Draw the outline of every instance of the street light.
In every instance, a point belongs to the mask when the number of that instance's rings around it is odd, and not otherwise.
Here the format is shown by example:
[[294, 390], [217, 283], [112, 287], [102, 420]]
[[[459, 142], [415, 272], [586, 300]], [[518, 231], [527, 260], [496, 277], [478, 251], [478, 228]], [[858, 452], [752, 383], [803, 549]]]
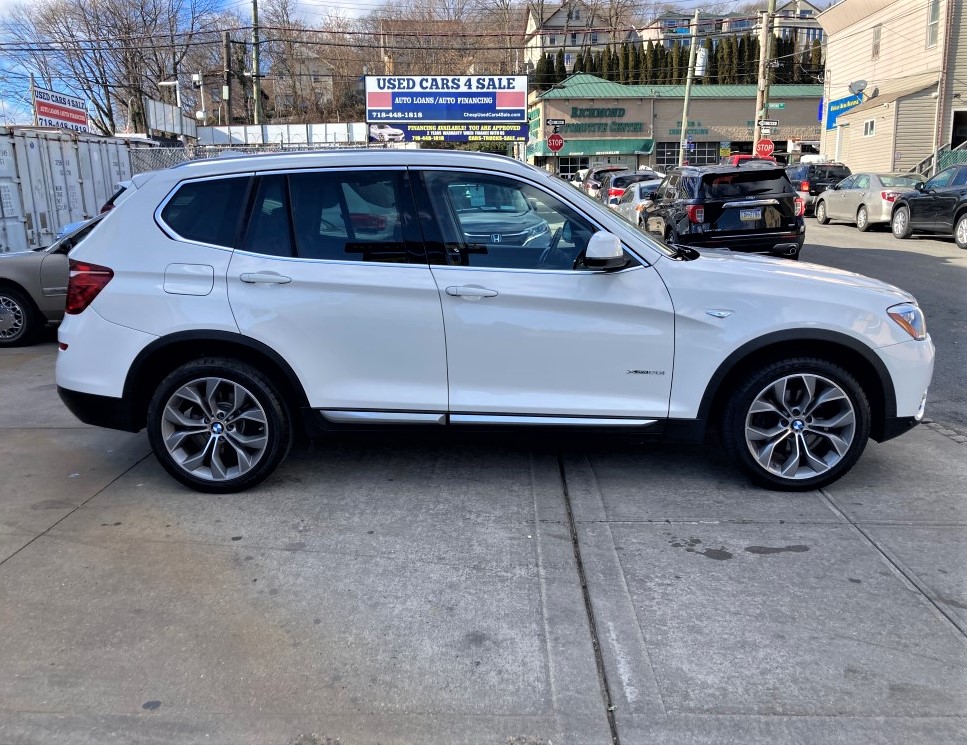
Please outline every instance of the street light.
[[178, 79], [171, 81], [161, 81], [156, 84], [160, 87], [167, 86], [174, 86], [175, 88], [176, 105], [179, 110], [181, 109], [182, 105], [180, 93], [180, 83]]

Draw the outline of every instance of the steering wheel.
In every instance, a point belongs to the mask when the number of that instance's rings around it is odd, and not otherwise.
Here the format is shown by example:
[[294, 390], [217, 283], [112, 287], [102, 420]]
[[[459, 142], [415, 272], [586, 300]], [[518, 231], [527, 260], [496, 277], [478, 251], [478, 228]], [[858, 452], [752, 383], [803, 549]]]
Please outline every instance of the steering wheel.
[[556, 249], [563, 235], [563, 225], [555, 230], [547, 247], [542, 252], [538, 260], [538, 267], [545, 267], [551, 256]]

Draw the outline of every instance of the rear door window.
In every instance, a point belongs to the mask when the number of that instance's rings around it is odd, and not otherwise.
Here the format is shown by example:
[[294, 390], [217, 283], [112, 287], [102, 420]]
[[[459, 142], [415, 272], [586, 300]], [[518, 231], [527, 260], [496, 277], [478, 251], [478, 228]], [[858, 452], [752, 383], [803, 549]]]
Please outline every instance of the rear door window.
[[703, 197], [710, 199], [718, 199], [741, 198], [766, 194], [790, 193], [794, 190], [783, 172], [750, 171], [720, 174], [709, 174], [703, 177]]
[[250, 177], [236, 177], [213, 179], [183, 183], [163, 207], [160, 214], [160, 220], [182, 239], [223, 247], [234, 247], [243, 216]]

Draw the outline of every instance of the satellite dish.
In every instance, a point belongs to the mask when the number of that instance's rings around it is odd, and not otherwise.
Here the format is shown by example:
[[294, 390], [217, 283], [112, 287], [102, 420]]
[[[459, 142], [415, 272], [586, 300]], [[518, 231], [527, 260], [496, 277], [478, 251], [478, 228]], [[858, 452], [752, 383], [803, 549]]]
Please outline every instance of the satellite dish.
[[852, 94], [859, 95], [866, 89], [867, 85], [867, 81], [863, 80], [857, 80], [849, 84], [848, 88]]

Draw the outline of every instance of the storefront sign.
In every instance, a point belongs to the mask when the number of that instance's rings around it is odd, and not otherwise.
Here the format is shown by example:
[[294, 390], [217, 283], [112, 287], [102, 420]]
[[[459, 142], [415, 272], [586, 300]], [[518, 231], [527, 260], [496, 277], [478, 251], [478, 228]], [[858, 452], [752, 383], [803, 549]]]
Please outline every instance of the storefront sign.
[[86, 101], [82, 98], [67, 95], [35, 87], [33, 91], [34, 106], [37, 122], [40, 126], [61, 128], [79, 132], [88, 132], [88, 118]]
[[571, 117], [577, 119], [619, 119], [624, 117], [626, 113], [625, 109], [620, 107], [610, 108], [602, 108], [572, 107], [571, 112]]
[[[702, 125], [702, 121], [692, 121], [690, 120], [687, 125], [686, 134], [690, 134], [709, 135], [709, 128]], [[676, 122], [677, 126], [668, 130], [668, 135], [676, 135], [680, 136], [682, 133], [682, 122], [680, 120]]]
[[862, 103], [862, 99], [860, 95], [851, 95], [846, 97], [830, 101], [827, 108], [826, 119], [826, 130], [833, 130], [836, 126], [836, 121], [839, 116]]

